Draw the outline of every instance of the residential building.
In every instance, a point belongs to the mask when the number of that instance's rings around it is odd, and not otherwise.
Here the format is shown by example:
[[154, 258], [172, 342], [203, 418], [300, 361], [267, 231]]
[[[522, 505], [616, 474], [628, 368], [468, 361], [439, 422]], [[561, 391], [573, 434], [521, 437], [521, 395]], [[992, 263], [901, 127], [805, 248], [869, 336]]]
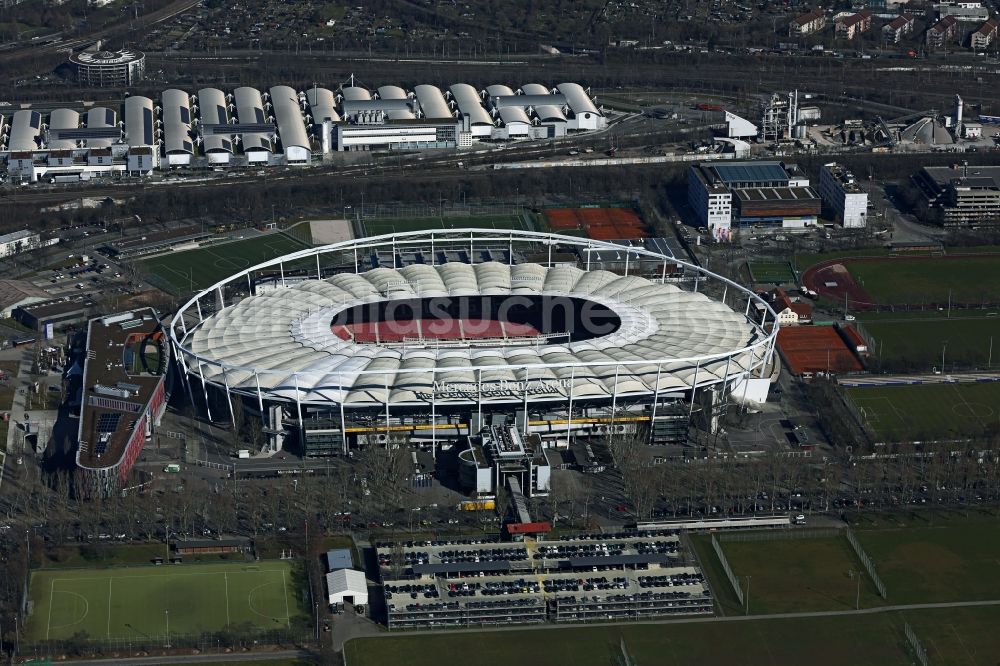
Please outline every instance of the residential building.
[[826, 15], [822, 9], [817, 8], [805, 14], [798, 16], [788, 23], [789, 36], [805, 36], [813, 34], [823, 29], [826, 24]]
[[819, 191], [824, 207], [828, 213], [846, 228], [863, 228], [866, 224], [868, 195], [860, 186], [851, 172], [841, 165], [834, 162], [822, 166], [820, 170]]
[[888, 44], [897, 44], [906, 36], [912, 33], [915, 21], [913, 17], [909, 15], [900, 15], [882, 27], [883, 40]]
[[985, 50], [993, 43], [996, 38], [1000, 24], [996, 19], [988, 19], [982, 23], [978, 29], [971, 34], [970, 39], [970, 47], [974, 50], [981, 51]]
[[811, 323], [813, 308], [811, 304], [789, 296], [783, 288], [778, 287], [768, 294], [773, 309], [777, 315], [779, 326], [807, 324]]
[[936, 49], [942, 48], [949, 43], [954, 42], [957, 30], [957, 19], [952, 16], [947, 16], [941, 19], [927, 30], [925, 41], [928, 48]]
[[863, 10], [857, 13], [847, 16], [837, 20], [835, 24], [835, 32], [837, 37], [848, 39], [852, 39], [870, 29], [872, 22], [872, 13], [868, 10]]
[[943, 166], [923, 168], [914, 178], [915, 183], [922, 189], [930, 208], [940, 211], [940, 221], [945, 226], [971, 226], [1000, 224], [1000, 166], [965, 166], [951, 167]]

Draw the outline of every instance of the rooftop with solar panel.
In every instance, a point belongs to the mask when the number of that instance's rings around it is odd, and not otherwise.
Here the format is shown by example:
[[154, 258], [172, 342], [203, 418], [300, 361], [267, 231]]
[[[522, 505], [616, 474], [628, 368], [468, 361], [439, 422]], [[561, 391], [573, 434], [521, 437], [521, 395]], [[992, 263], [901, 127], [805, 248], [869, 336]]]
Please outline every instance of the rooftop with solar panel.
[[128, 473], [120, 464], [130, 467], [143, 442], [151, 431], [152, 422], [162, 410], [167, 359], [167, 347], [164, 342], [157, 313], [151, 307], [94, 319], [89, 322], [82, 389], [77, 461], [80, 467], [86, 469], [114, 468], [120, 476]]

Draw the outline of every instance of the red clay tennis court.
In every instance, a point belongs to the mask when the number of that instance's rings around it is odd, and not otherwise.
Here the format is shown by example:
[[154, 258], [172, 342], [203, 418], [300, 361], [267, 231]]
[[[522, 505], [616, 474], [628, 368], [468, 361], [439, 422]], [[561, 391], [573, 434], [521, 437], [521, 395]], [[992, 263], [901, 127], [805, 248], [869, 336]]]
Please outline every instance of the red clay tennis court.
[[639, 216], [635, 211], [624, 208], [552, 208], [545, 211], [547, 222], [554, 233], [578, 230], [584, 230], [589, 237], [598, 240], [612, 240], [642, 238], [648, 235], [646, 229]]
[[840, 374], [863, 371], [863, 367], [853, 351], [848, 346], [834, 326], [801, 326], [799, 327], [784, 327], [779, 330], [777, 342], [781, 354], [793, 374], [798, 375], [805, 373], [831, 372]]

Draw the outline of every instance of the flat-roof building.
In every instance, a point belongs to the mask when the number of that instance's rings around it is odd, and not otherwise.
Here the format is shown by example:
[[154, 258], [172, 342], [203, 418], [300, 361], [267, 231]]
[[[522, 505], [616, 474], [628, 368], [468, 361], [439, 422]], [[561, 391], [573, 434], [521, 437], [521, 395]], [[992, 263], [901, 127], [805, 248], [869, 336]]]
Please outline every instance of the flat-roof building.
[[41, 246], [40, 233], [28, 230], [20, 230], [0, 235], [0, 258], [11, 256], [16, 254], [34, 249]]
[[688, 199], [701, 226], [707, 227], [715, 239], [721, 241], [731, 241], [734, 210], [737, 225], [792, 229], [815, 225], [819, 211], [819, 197], [809, 186], [809, 180], [803, 176], [797, 166], [775, 161], [745, 162], [696, 163], [688, 171]]
[[146, 440], [158, 424], [166, 406], [167, 394], [165, 381], [169, 352], [161, 331], [158, 315], [151, 307], [90, 320], [87, 329], [86, 352], [83, 370], [81, 403], [76, 460], [83, 482], [82, 492], [88, 495], [108, 495], [119, 492], [129, 486], [129, 474]]
[[938, 211], [940, 222], [945, 226], [965, 226], [1000, 223], [1000, 166], [964, 166], [942, 167], [925, 167], [915, 176], [915, 181], [922, 189], [930, 208]]
[[854, 175], [847, 169], [835, 161], [822, 166], [820, 170], [819, 191], [824, 206], [830, 215], [846, 228], [861, 228], [866, 226], [867, 218], [868, 195], [858, 184]]

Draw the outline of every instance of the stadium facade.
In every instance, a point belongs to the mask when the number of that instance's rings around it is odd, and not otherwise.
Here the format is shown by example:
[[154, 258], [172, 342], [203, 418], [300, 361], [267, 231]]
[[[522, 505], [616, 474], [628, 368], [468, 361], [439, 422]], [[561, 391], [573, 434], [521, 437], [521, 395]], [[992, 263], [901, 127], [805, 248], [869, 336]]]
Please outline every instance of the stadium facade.
[[[300, 251], [248, 268], [195, 295], [175, 314], [168, 332], [190, 396], [216, 419], [232, 418], [236, 399], [262, 418], [272, 447], [281, 447], [284, 433], [298, 438], [307, 455], [339, 455], [356, 446], [384, 443], [398, 436], [436, 451], [441, 443], [498, 429], [518, 436], [504, 438], [556, 445], [574, 434], [647, 433], [651, 442], [685, 442], [691, 418], [713, 421], [729, 398], [764, 401], [777, 330], [773, 310], [760, 296], [720, 276], [686, 263], [682, 281], [671, 281], [680, 259], [645, 248], [550, 234], [466, 229], [407, 233], [360, 239]], [[595, 261], [601, 254], [625, 255], [613, 273]], [[763, 321], [750, 313], [764, 312]]]

